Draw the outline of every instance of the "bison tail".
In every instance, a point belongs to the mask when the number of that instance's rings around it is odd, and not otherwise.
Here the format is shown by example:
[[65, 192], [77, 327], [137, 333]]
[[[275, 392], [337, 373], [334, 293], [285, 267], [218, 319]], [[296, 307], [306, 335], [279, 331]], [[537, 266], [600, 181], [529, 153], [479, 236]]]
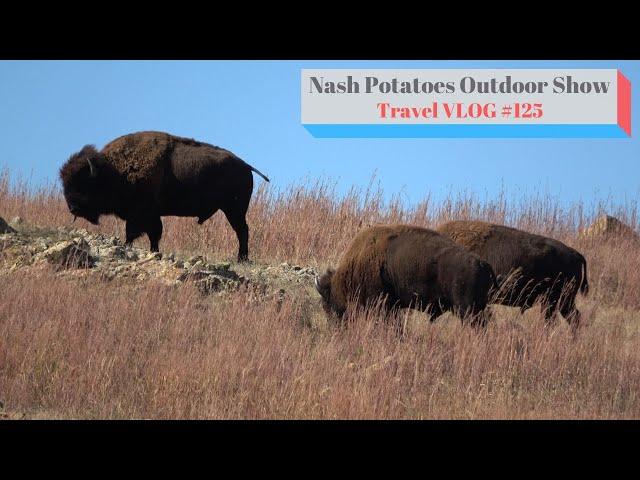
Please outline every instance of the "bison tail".
[[259, 175], [265, 180], [268, 182], [270, 182], [269, 178], [262, 173], [258, 170], [252, 166], [247, 164], [251, 170]]
[[589, 287], [587, 277], [587, 266], [586, 261], [583, 256], [582, 259], [582, 282], [580, 286], [580, 291], [583, 295], [587, 295], [589, 291]]

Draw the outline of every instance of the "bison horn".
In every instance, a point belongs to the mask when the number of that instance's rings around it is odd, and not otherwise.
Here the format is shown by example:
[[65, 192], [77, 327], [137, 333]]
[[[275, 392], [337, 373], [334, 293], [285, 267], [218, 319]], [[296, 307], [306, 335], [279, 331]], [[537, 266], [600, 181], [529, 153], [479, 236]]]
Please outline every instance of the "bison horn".
[[320, 285], [318, 280], [318, 276], [316, 274], [314, 281], [315, 287], [318, 292], [321, 293], [321, 290]]
[[96, 175], [96, 170], [93, 165], [90, 159], [87, 159], [90, 170], [90, 175], [91, 177], [95, 177]]

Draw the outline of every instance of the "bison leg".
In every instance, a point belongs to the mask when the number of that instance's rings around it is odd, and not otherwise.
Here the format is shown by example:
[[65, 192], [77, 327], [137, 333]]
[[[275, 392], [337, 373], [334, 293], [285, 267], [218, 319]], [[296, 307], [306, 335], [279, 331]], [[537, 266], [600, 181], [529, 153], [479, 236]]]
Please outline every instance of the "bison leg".
[[544, 313], [545, 321], [548, 326], [556, 325], [558, 308], [561, 303], [563, 293], [561, 288], [557, 287], [552, 289], [546, 294], [539, 297], [542, 300], [540, 304], [542, 313]]
[[129, 246], [133, 243], [134, 240], [141, 236], [144, 232], [144, 228], [142, 224], [139, 220], [134, 220], [130, 219], [126, 221], [126, 245]]
[[580, 325], [581, 315], [580, 311], [576, 308], [575, 303], [575, 297], [561, 306], [560, 312], [566, 320], [571, 328], [572, 331], [576, 332]]
[[201, 225], [210, 218], [216, 213], [218, 209], [217, 208], [199, 216], [198, 219], [197, 223], [200, 225]]
[[160, 217], [156, 217], [151, 219], [147, 223], [146, 232], [150, 242], [150, 248], [152, 252], [159, 252], [159, 242], [161, 238], [163, 229], [163, 225]]
[[162, 223], [160, 217], [156, 217], [149, 219], [128, 219], [126, 223], [126, 245], [131, 245], [133, 241], [145, 233], [147, 234], [150, 241], [150, 247], [151, 251], [155, 252], [159, 251], [159, 243], [162, 233]]
[[223, 210], [232, 228], [234, 229], [239, 243], [238, 260], [240, 262], [248, 261], [248, 248], [249, 230], [244, 213], [241, 214], [233, 210]]
[[541, 302], [541, 311], [544, 315], [547, 326], [555, 326], [557, 319], [557, 313], [558, 301], [554, 299], [555, 300], [545, 301]]

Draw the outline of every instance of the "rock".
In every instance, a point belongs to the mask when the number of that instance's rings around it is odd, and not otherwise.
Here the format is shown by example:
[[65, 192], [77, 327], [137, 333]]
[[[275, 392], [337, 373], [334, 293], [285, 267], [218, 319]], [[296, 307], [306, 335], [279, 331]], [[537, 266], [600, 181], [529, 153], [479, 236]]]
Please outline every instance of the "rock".
[[[84, 229], [60, 228], [53, 230], [27, 226], [14, 233], [0, 233], [0, 262], [1, 274], [44, 264], [51, 264], [60, 275], [74, 279], [90, 276], [105, 281], [117, 280], [128, 285], [137, 282], [154, 281], [181, 288], [188, 282], [202, 293], [223, 296], [230, 292], [240, 291], [253, 301], [265, 301], [274, 298], [280, 303], [286, 295], [282, 285], [297, 292], [301, 284], [306, 289], [314, 270], [303, 264], [298, 265], [287, 263], [238, 265], [238, 273], [235, 262], [206, 261], [206, 256], [192, 253], [188, 261], [174, 253], [162, 254], [124, 244], [117, 237], [100, 233], [89, 233]], [[70, 270], [80, 267], [94, 267], [89, 270]], [[22, 220], [13, 220], [16, 224]]]
[[112, 270], [112, 272], [116, 275], [120, 275], [125, 273], [126, 272], [133, 270], [132, 266], [128, 264], [121, 264], [123, 265], [119, 265]]
[[187, 261], [190, 265], [194, 265], [198, 262], [200, 261], [204, 264], [206, 260], [205, 259], [204, 257], [199, 255], [197, 255], [190, 257]]
[[112, 246], [105, 248], [100, 251], [101, 256], [103, 256], [114, 259], [125, 259], [127, 253], [124, 247], [120, 246]]
[[152, 261], [157, 261], [162, 259], [162, 254], [159, 252], [149, 252], [143, 259], [139, 260], [139, 263], [146, 263]]
[[230, 279], [214, 274], [209, 274], [193, 282], [204, 295], [224, 290], [236, 289], [239, 283]]
[[227, 289], [228, 287], [228, 281], [227, 281], [221, 277], [214, 275], [212, 275], [205, 278], [195, 282], [196, 287], [205, 295]]
[[219, 262], [221, 263], [212, 264], [208, 264], [207, 267], [208, 270], [212, 270], [224, 272], [225, 271], [229, 271], [231, 268], [231, 263], [229, 262]]
[[298, 275], [302, 275], [315, 276], [315, 270], [311, 267], [300, 267], [297, 271], [294, 267], [294, 269]]
[[16, 233], [16, 231], [6, 223], [6, 222], [1, 216], [0, 218], [0, 234], [12, 233]]
[[598, 217], [592, 225], [582, 230], [579, 236], [582, 238], [600, 238], [621, 237], [636, 240], [640, 240], [640, 236], [630, 227], [615, 217], [605, 214]]
[[204, 266], [204, 262], [201, 260], [199, 260], [192, 264], [191, 268], [194, 270], [199, 270], [203, 268]]
[[200, 270], [196, 271], [188, 271], [181, 274], [178, 280], [182, 281], [186, 281], [191, 280], [191, 281], [200, 280], [208, 277], [215, 276], [236, 282], [240, 282], [240, 277], [235, 271], [231, 270]]
[[123, 246], [119, 239], [118, 238], [113, 236], [109, 236], [104, 239], [104, 243], [114, 246]]
[[181, 260], [178, 259], [173, 262], [173, 264], [176, 268], [181, 269], [185, 267], [185, 263]]
[[95, 260], [90, 254], [87, 242], [66, 241], [62, 241], [44, 251], [42, 255], [45, 260], [59, 268], [89, 268], [95, 266]]
[[125, 259], [129, 261], [137, 261], [139, 258], [138, 254], [134, 251], [130, 249], [125, 249]]
[[222, 269], [200, 270], [191, 270], [183, 273], [178, 277], [178, 281], [182, 282], [187, 281], [193, 282], [200, 291], [204, 294], [208, 294], [224, 290], [235, 290], [242, 283], [241, 278], [237, 273], [232, 270], [221, 268]]
[[40, 250], [43, 251], [53, 246], [53, 242], [48, 238], [44, 239], [39, 239], [35, 242], [35, 247]]

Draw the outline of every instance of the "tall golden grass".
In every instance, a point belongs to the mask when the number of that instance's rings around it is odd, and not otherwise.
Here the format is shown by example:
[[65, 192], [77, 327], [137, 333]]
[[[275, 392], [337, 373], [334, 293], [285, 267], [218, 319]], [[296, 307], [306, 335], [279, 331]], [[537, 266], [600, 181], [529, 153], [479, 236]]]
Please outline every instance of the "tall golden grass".
[[[485, 219], [552, 236], [580, 250], [587, 258], [591, 292], [578, 300], [586, 323], [575, 338], [563, 321], [549, 328], [534, 308], [522, 317], [516, 309], [497, 307], [495, 319], [483, 333], [466, 327], [449, 314], [428, 325], [420, 315], [411, 315], [409, 334], [401, 338], [375, 309], [349, 311], [346, 325], [310, 326], [309, 318], [323, 316], [318, 297], [297, 290], [280, 303], [274, 299], [258, 300], [240, 290], [225, 297], [205, 298], [189, 285], [173, 288], [150, 282], [134, 285], [83, 279], [68, 280], [49, 272], [30, 274], [18, 272], [0, 276], [0, 399], [7, 409], [45, 418], [640, 418], [640, 247], [626, 240], [580, 240], [576, 233], [604, 209], [637, 229], [637, 207], [632, 203], [612, 210], [609, 205], [561, 207], [546, 195], [510, 200], [506, 194], [482, 201], [469, 194], [454, 195], [439, 203], [428, 199], [408, 208], [398, 197], [387, 201], [374, 180], [366, 190], [354, 188], [342, 196], [330, 180], [296, 184], [282, 192], [262, 183], [254, 194], [249, 213], [250, 257], [258, 263], [300, 263], [322, 268], [335, 264], [357, 231], [367, 224], [404, 222], [430, 227], [447, 220], [466, 218]], [[0, 217], [21, 216], [28, 224], [55, 228], [70, 224], [71, 217], [56, 185], [34, 188], [26, 182], [13, 181], [6, 170], [0, 176]], [[166, 218], [161, 250], [206, 254], [211, 259], [234, 259], [238, 242], [223, 216], [219, 214], [200, 227], [194, 219]], [[125, 230], [122, 221], [106, 218], [98, 228], [80, 220], [74, 226], [122, 236]]]

